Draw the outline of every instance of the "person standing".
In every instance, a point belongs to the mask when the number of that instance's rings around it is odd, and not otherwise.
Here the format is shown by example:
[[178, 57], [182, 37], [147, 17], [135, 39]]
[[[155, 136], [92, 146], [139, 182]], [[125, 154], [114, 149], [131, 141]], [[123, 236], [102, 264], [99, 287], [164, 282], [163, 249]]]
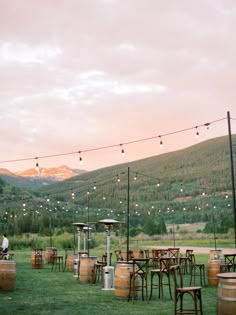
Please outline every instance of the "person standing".
[[6, 235], [5, 232], [2, 236], [3, 239], [2, 244], [2, 252], [3, 254], [7, 254], [9, 245], [9, 240], [8, 240]]

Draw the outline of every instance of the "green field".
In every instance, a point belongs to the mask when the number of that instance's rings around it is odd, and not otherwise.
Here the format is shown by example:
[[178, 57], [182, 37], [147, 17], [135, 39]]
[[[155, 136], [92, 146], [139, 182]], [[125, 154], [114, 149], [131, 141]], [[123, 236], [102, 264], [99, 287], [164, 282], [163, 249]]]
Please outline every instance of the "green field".
[[[102, 290], [102, 283], [92, 284], [81, 284], [80, 281], [73, 277], [73, 273], [66, 271], [62, 272], [56, 271], [51, 271], [51, 264], [44, 264], [43, 269], [32, 269], [30, 260], [32, 253], [30, 249], [28, 250], [18, 250], [14, 251], [14, 257], [16, 264], [16, 287], [15, 291], [6, 292], [0, 291], [0, 304], [1, 314], [8, 315], [45, 315], [53, 313], [60, 315], [81, 315], [94, 314], [99, 315], [138, 314], [173, 314], [174, 302], [170, 298], [168, 292], [164, 290], [164, 296], [163, 300], [157, 298], [157, 291], [154, 291], [153, 297], [149, 304], [141, 300], [140, 295], [134, 303], [116, 299], [114, 291], [106, 291]], [[204, 314], [211, 315], [216, 314], [217, 287], [202, 287], [203, 306]], [[207, 264], [209, 258], [209, 254], [196, 254], [197, 261]], [[103, 249], [95, 249], [91, 251], [90, 255], [101, 256]], [[189, 275], [185, 275], [185, 283], [189, 285]], [[115, 267], [115, 259], [114, 254], [112, 261]], [[64, 255], [64, 251], [60, 251], [60, 254]]]

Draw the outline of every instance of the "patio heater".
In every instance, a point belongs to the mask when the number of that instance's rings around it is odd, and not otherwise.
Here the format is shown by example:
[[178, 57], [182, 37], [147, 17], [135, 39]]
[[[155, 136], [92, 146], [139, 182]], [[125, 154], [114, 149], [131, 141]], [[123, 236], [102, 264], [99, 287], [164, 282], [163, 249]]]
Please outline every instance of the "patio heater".
[[114, 290], [114, 267], [112, 266], [110, 266], [110, 232], [114, 224], [117, 224], [121, 222], [111, 219], [104, 219], [97, 222], [103, 224], [106, 230], [107, 234], [107, 266], [104, 266], [103, 269], [103, 290]]
[[78, 245], [77, 250], [78, 248], [77, 255], [77, 259], [74, 259], [74, 277], [77, 277], [78, 279], [79, 273], [79, 268], [80, 252], [81, 235], [81, 231], [82, 231], [85, 226], [86, 228], [86, 224], [82, 223], [73, 223], [71, 224], [77, 227], [78, 237]]
[[86, 225], [86, 226], [83, 227], [84, 237], [84, 253], [86, 253], [86, 235], [92, 228]]

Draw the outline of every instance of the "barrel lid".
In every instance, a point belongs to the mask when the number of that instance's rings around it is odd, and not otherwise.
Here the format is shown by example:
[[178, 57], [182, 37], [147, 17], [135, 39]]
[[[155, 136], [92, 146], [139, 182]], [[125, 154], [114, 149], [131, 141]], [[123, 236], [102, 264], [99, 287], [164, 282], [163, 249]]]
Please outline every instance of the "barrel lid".
[[236, 272], [227, 272], [225, 273], [221, 273], [217, 274], [217, 277], [227, 279], [236, 279]]

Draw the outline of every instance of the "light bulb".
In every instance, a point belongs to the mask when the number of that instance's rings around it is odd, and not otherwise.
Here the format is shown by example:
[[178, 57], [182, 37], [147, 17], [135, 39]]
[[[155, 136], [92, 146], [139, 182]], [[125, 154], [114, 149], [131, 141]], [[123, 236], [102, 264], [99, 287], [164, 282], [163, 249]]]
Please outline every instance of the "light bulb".
[[197, 131], [196, 132], [196, 139], [200, 138], [199, 137], [199, 133], [197, 125], [196, 127], [195, 127]]
[[124, 150], [121, 143], [120, 145], [122, 149], [121, 152], [122, 158], [125, 154]]
[[162, 150], [163, 146], [163, 142], [161, 136], [159, 136], [160, 140], [160, 147]]

